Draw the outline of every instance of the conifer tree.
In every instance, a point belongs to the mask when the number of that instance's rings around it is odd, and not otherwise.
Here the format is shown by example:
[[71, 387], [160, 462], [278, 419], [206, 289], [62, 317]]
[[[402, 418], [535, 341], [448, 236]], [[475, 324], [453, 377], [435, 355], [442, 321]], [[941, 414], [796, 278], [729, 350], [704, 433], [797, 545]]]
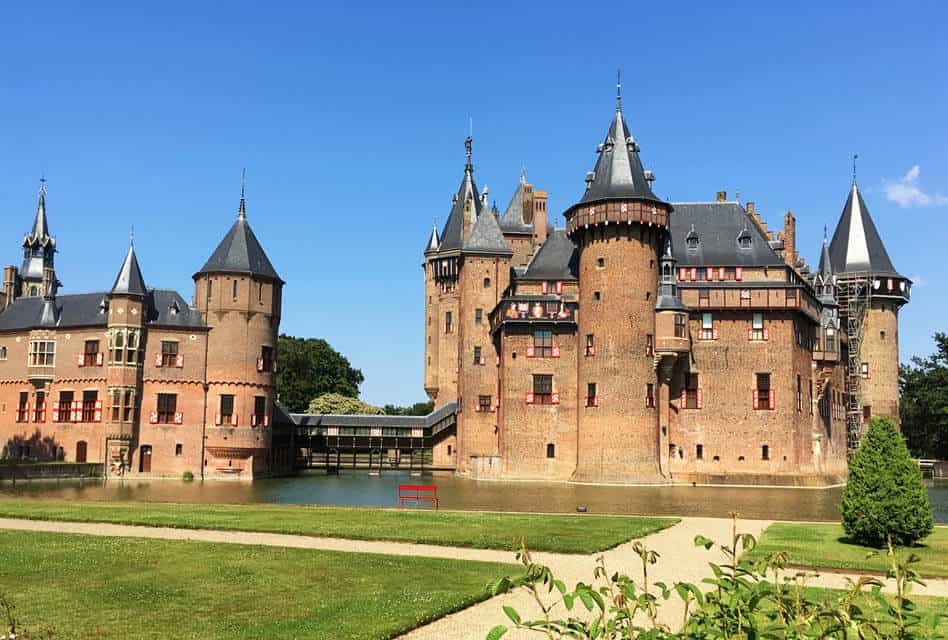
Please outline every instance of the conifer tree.
[[933, 529], [933, 515], [919, 467], [910, 455], [904, 440], [893, 422], [888, 417], [873, 417], [856, 453], [849, 462], [849, 479], [843, 492], [841, 507], [843, 526], [847, 534], [857, 543], [878, 548], [885, 546], [889, 538], [896, 545], [910, 545], [927, 536]]

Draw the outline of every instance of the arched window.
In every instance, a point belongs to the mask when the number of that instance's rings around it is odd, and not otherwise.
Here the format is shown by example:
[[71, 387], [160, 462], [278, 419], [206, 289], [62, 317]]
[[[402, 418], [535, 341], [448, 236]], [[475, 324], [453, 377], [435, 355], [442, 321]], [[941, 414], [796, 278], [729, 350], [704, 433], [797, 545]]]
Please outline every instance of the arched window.
[[552, 442], [546, 445], [546, 456], [549, 460], [555, 458], [555, 446]]
[[37, 287], [34, 285], [30, 287], [30, 296], [37, 296]]
[[233, 281], [232, 286], [232, 296], [234, 300], [237, 300], [238, 283], [237, 282], [236, 277]]

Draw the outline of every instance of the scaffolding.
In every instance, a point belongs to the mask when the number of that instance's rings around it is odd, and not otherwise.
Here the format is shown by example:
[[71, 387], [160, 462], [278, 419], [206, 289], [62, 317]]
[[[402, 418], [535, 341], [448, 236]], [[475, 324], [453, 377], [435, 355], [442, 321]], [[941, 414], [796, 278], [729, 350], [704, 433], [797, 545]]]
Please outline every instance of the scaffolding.
[[842, 322], [845, 326], [848, 342], [846, 365], [846, 405], [847, 449], [850, 456], [858, 449], [863, 430], [863, 413], [861, 387], [862, 373], [861, 366], [862, 362], [861, 350], [865, 317], [871, 303], [871, 273], [856, 273], [841, 277], [837, 283]]

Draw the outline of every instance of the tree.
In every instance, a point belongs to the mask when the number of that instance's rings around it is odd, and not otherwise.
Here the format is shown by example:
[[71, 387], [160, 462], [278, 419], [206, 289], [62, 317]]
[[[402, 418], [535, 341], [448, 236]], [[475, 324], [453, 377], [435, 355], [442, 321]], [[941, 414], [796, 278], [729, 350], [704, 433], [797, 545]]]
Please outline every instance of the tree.
[[324, 339], [304, 338], [280, 335], [278, 346], [278, 358], [277, 389], [281, 403], [291, 412], [299, 413], [304, 411], [311, 400], [323, 394], [334, 393], [354, 398], [358, 396], [359, 386], [365, 379], [361, 371], [352, 367], [347, 359], [335, 350]]
[[312, 400], [307, 407], [307, 413], [314, 414], [357, 415], [380, 415], [384, 414], [382, 409], [355, 398], [346, 396], [336, 393], [326, 393]]
[[892, 420], [886, 417], [873, 417], [856, 453], [849, 462], [849, 478], [842, 496], [841, 508], [843, 528], [856, 543], [880, 548], [886, 545], [889, 538], [894, 545], [911, 545], [933, 531], [933, 516], [927, 493], [917, 464], [911, 457], [904, 440]]
[[390, 404], [386, 404], [383, 408], [385, 415], [417, 416], [425, 416], [431, 413], [434, 409], [434, 401], [418, 402], [410, 406], [399, 406]]
[[937, 351], [927, 358], [913, 357], [911, 364], [900, 367], [900, 412], [902, 432], [912, 453], [921, 458], [948, 459], [948, 335], [938, 332], [934, 336]]

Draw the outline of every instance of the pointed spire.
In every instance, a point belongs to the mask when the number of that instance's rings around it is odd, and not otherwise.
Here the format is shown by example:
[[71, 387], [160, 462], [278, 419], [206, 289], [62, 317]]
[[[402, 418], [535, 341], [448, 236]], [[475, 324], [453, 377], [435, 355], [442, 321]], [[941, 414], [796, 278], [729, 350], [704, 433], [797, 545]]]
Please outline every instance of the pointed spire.
[[246, 169], [242, 169], [241, 190], [241, 195], [239, 204], [238, 215], [237, 219], [242, 221], [246, 219], [246, 206], [245, 199], [246, 177]]
[[135, 252], [132, 236], [127, 253], [111, 291], [112, 294], [119, 294], [145, 297], [147, 290]]
[[433, 222], [433, 224], [430, 237], [425, 250], [425, 253], [435, 252], [439, 250], [440, 240], [437, 228], [436, 223]]
[[898, 275], [883, 244], [877, 229], [870, 215], [857, 184], [853, 182], [850, 191], [829, 246], [829, 254], [832, 261], [831, 265], [833, 273], [838, 275], [847, 273], [866, 272], [881, 274]]
[[40, 179], [40, 186], [38, 192], [38, 196], [37, 207], [33, 225], [31, 231], [24, 239], [24, 246], [31, 246], [40, 245], [45, 246], [54, 242], [49, 234], [46, 210], [46, 179], [44, 177]]
[[460, 249], [463, 243], [464, 219], [465, 204], [470, 200], [473, 214], [472, 222], [476, 221], [482, 209], [482, 204], [473, 175], [472, 150], [472, 138], [469, 134], [465, 141], [466, 161], [463, 176], [458, 190], [452, 198], [452, 206], [440, 237], [440, 251]]

